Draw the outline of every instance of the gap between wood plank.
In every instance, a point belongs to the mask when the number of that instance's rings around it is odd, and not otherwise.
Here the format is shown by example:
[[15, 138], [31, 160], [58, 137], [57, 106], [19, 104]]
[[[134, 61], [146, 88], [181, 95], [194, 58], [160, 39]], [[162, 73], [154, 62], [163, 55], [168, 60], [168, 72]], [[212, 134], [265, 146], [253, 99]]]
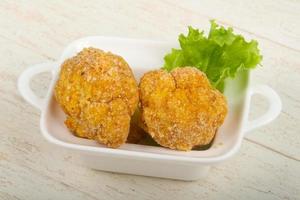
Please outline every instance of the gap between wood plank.
[[217, 21], [221, 22], [221, 23], [234, 28], [235, 29], [237, 29], [243, 32], [247, 33], [263, 40], [265, 40], [271, 43], [273, 43], [281, 47], [286, 48], [292, 51], [298, 52], [299, 54], [300, 50], [294, 48], [286, 45], [282, 43], [275, 41], [266, 37], [252, 32], [238, 27], [224, 21], [218, 20], [217, 18]]
[[201, 17], [209, 19], [214, 19], [222, 24], [226, 25], [227, 26], [233, 27], [233, 28], [249, 34], [254, 36], [263, 40], [265, 40], [271, 43], [273, 43], [277, 45], [299, 53], [300, 51], [299, 49], [296, 49], [292, 47], [286, 45], [280, 42], [275, 41], [259, 34], [257, 34], [242, 28], [240, 28], [229, 23], [225, 21], [220, 20], [217, 18], [212, 17], [205, 15], [197, 13], [192, 10], [183, 7], [170, 2], [164, 2], [168, 4], [173, 4], [173, 6], [177, 6], [179, 8], [188, 12], [192, 12], [196, 15], [203, 16]]
[[45, 174], [44, 172], [40, 171], [37, 170], [26, 165], [18, 163], [13, 163], [20, 167], [22, 167], [40, 176], [55, 182], [57, 182], [62, 185], [72, 190], [74, 190], [78, 192], [83, 194], [83, 195], [87, 196], [92, 199], [96, 200], [100, 200], [98, 198], [94, 196], [87, 192], [80, 189], [76, 185], [76, 187], [64, 182], [64, 181], [58, 179], [51, 176]]
[[36, 54], [46, 58], [50, 60], [51, 61], [55, 61], [56, 59], [51, 57], [39, 52], [38, 54], [34, 49], [28, 48], [28, 46], [26, 46], [15, 40], [8, 37], [4, 35], [0, 34], [0, 37], [4, 39], [5, 40], [11, 41], [12, 42], [16, 45], [21, 47], [25, 49], [29, 49], [30, 50]]
[[253, 140], [248, 138], [244, 138], [244, 140], [246, 140], [251, 143], [255, 144], [266, 149], [268, 149], [268, 150], [273, 152], [279, 154], [284, 157], [295, 161], [298, 162], [300, 162], [300, 159], [294, 157], [279, 151], [270, 147], [265, 145]]

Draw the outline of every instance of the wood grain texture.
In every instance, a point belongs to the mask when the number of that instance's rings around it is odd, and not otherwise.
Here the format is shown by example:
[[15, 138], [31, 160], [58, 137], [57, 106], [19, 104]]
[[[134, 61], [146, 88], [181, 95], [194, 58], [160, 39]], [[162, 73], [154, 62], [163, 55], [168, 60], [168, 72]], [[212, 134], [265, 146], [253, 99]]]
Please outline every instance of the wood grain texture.
[[[235, 0], [225, 1], [216, 0], [210, 1], [181, 1], [177, 0], [149, 1], [144, 0], [138, 1], [131, 0], [125, 1], [82, 1], [78, 0], [66, 1], [19, 1], [1, 0], [0, 5], [0, 134], [0, 199], [162, 199], [299, 199], [300, 195], [300, 38], [300, 2], [291, 0], [239, 1]], [[39, 129], [39, 111], [27, 104], [18, 94], [16, 86], [17, 78], [24, 69], [36, 63], [58, 59], [65, 45], [78, 38], [91, 35], [102, 35], [167, 40], [175, 40], [179, 32], [186, 32], [186, 26], [191, 25], [208, 30], [209, 24], [208, 20], [213, 18], [225, 25], [233, 26], [237, 32], [258, 40], [264, 56], [263, 66], [253, 72], [253, 83], [265, 83], [273, 87], [281, 96], [283, 103], [283, 112], [274, 122], [253, 132], [247, 136], [238, 154], [223, 164], [213, 167], [207, 179], [194, 182], [185, 182], [110, 173], [92, 170], [82, 166], [78, 157], [73, 153], [49, 144], [41, 135]], [[47, 89], [49, 79], [46, 75], [36, 79], [32, 84], [38, 94], [43, 95]], [[253, 100], [251, 117], [255, 117], [267, 107], [264, 100], [258, 97]]]

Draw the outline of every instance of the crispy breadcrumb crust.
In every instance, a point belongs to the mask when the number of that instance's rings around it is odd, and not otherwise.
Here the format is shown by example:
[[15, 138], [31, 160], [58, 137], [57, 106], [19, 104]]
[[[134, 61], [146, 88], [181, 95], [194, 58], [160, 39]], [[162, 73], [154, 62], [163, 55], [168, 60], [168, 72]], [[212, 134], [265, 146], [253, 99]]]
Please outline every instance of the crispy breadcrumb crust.
[[94, 139], [110, 147], [116, 148], [126, 142], [130, 126], [130, 119], [136, 109], [138, 102], [138, 88], [132, 72], [129, 66], [123, 58], [117, 55], [94, 48], [85, 48], [75, 56], [65, 61], [61, 66], [60, 75], [55, 87], [55, 96], [57, 101], [61, 106], [67, 116], [65, 123], [68, 128], [77, 136], [90, 139]]
[[195, 145], [206, 145], [212, 140], [217, 130], [223, 124], [227, 111], [227, 103], [225, 97], [217, 90], [211, 86], [205, 74], [193, 67], [186, 67], [182, 68], [177, 68], [170, 72], [163, 70], [157, 70], [146, 73], [141, 79], [139, 87], [140, 91], [140, 98], [142, 113], [142, 120], [146, 130], [156, 142], [163, 146], [168, 148], [187, 151], [192, 149]]

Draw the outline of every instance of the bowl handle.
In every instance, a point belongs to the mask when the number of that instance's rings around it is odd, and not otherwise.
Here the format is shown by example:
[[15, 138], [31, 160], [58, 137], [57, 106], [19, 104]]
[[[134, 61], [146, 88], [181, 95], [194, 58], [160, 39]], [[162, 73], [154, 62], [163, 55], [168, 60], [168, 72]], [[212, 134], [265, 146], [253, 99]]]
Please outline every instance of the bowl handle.
[[253, 120], [247, 122], [245, 127], [244, 130], [245, 133], [248, 133], [253, 130], [257, 128], [267, 124], [275, 119], [280, 113], [282, 108], [282, 104], [279, 96], [273, 89], [266, 85], [255, 85], [257, 86], [252, 86], [249, 91], [250, 99], [255, 94], [259, 94], [263, 96], [268, 100], [269, 106], [268, 110], [261, 116]]
[[55, 62], [46, 62], [48, 63], [43, 63], [35, 65], [29, 68], [22, 72], [18, 79], [18, 89], [24, 99], [32, 105], [37, 108], [41, 110], [43, 107], [45, 103], [44, 99], [37, 96], [36, 95], [32, 90], [30, 86], [30, 82], [33, 77], [38, 74], [45, 72], [50, 72], [53, 77]]

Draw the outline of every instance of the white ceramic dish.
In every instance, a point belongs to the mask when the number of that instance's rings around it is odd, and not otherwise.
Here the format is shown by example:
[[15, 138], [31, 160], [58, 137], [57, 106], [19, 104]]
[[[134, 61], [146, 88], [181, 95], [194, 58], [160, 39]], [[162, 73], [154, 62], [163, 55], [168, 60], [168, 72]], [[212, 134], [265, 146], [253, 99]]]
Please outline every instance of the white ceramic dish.
[[[163, 63], [163, 56], [173, 47], [177, 47], [176, 43], [143, 40], [102, 37], [97, 36], [80, 39], [70, 44], [64, 51], [58, 62], [40, 64], [29, 68], [22, 73], [18, 81], [18, 87], [21, 94], [29, 103], [41, 110], [41, 116], [40, 125], [43, 136], [50, 142], [72, 150], [78, 154], [82, 155], [85, 164], [92, 168], [101, 170], [133, 174], [168, 178], [186, 180], [196, 180], [206, 175], [210, 165], [224, 161], [237, 152], [241, 144], [244, 134], [252, 130], [268, 123], [277, 117], [281, 109], [281, 102], [279, 96], [269, 87], [264, 85], [256, 86], [249, 86], [249, 72], [242, 72], [233, 80], [227, 81], [225, 92], [229, 105], [229, 113], [223, 125], [217, 133], [212, 145], [209, 149], [201, 151], [195, 150], [188, 152], [177, 151], [155, 146], [150, 146], [134, 144], [124, 144], [118, 149], [114, 149], [108, 148], [94, 141], [80, 138], [73, 136], [64, 125], [65, 116], [53, 96], [53, 89], [59, 72], [60, 64], [67, 58], [73, 56], [83, 48], [91, 46], [122, 55], [132, 68], [137, 79], [138, 80], [146, 71], [161, 67]], [[33, 76], [43, 72], [52, 72], [53, 78], [48, 92], [46, 98], [40, 99], [34, 94], [29, 85], [30, 81]], [[251, 96], [256, 93], [266, 97], [269, 103], [269, 108], [267, 112], [257, 119], [252, 121], [248, 121], [248, 116]]]

